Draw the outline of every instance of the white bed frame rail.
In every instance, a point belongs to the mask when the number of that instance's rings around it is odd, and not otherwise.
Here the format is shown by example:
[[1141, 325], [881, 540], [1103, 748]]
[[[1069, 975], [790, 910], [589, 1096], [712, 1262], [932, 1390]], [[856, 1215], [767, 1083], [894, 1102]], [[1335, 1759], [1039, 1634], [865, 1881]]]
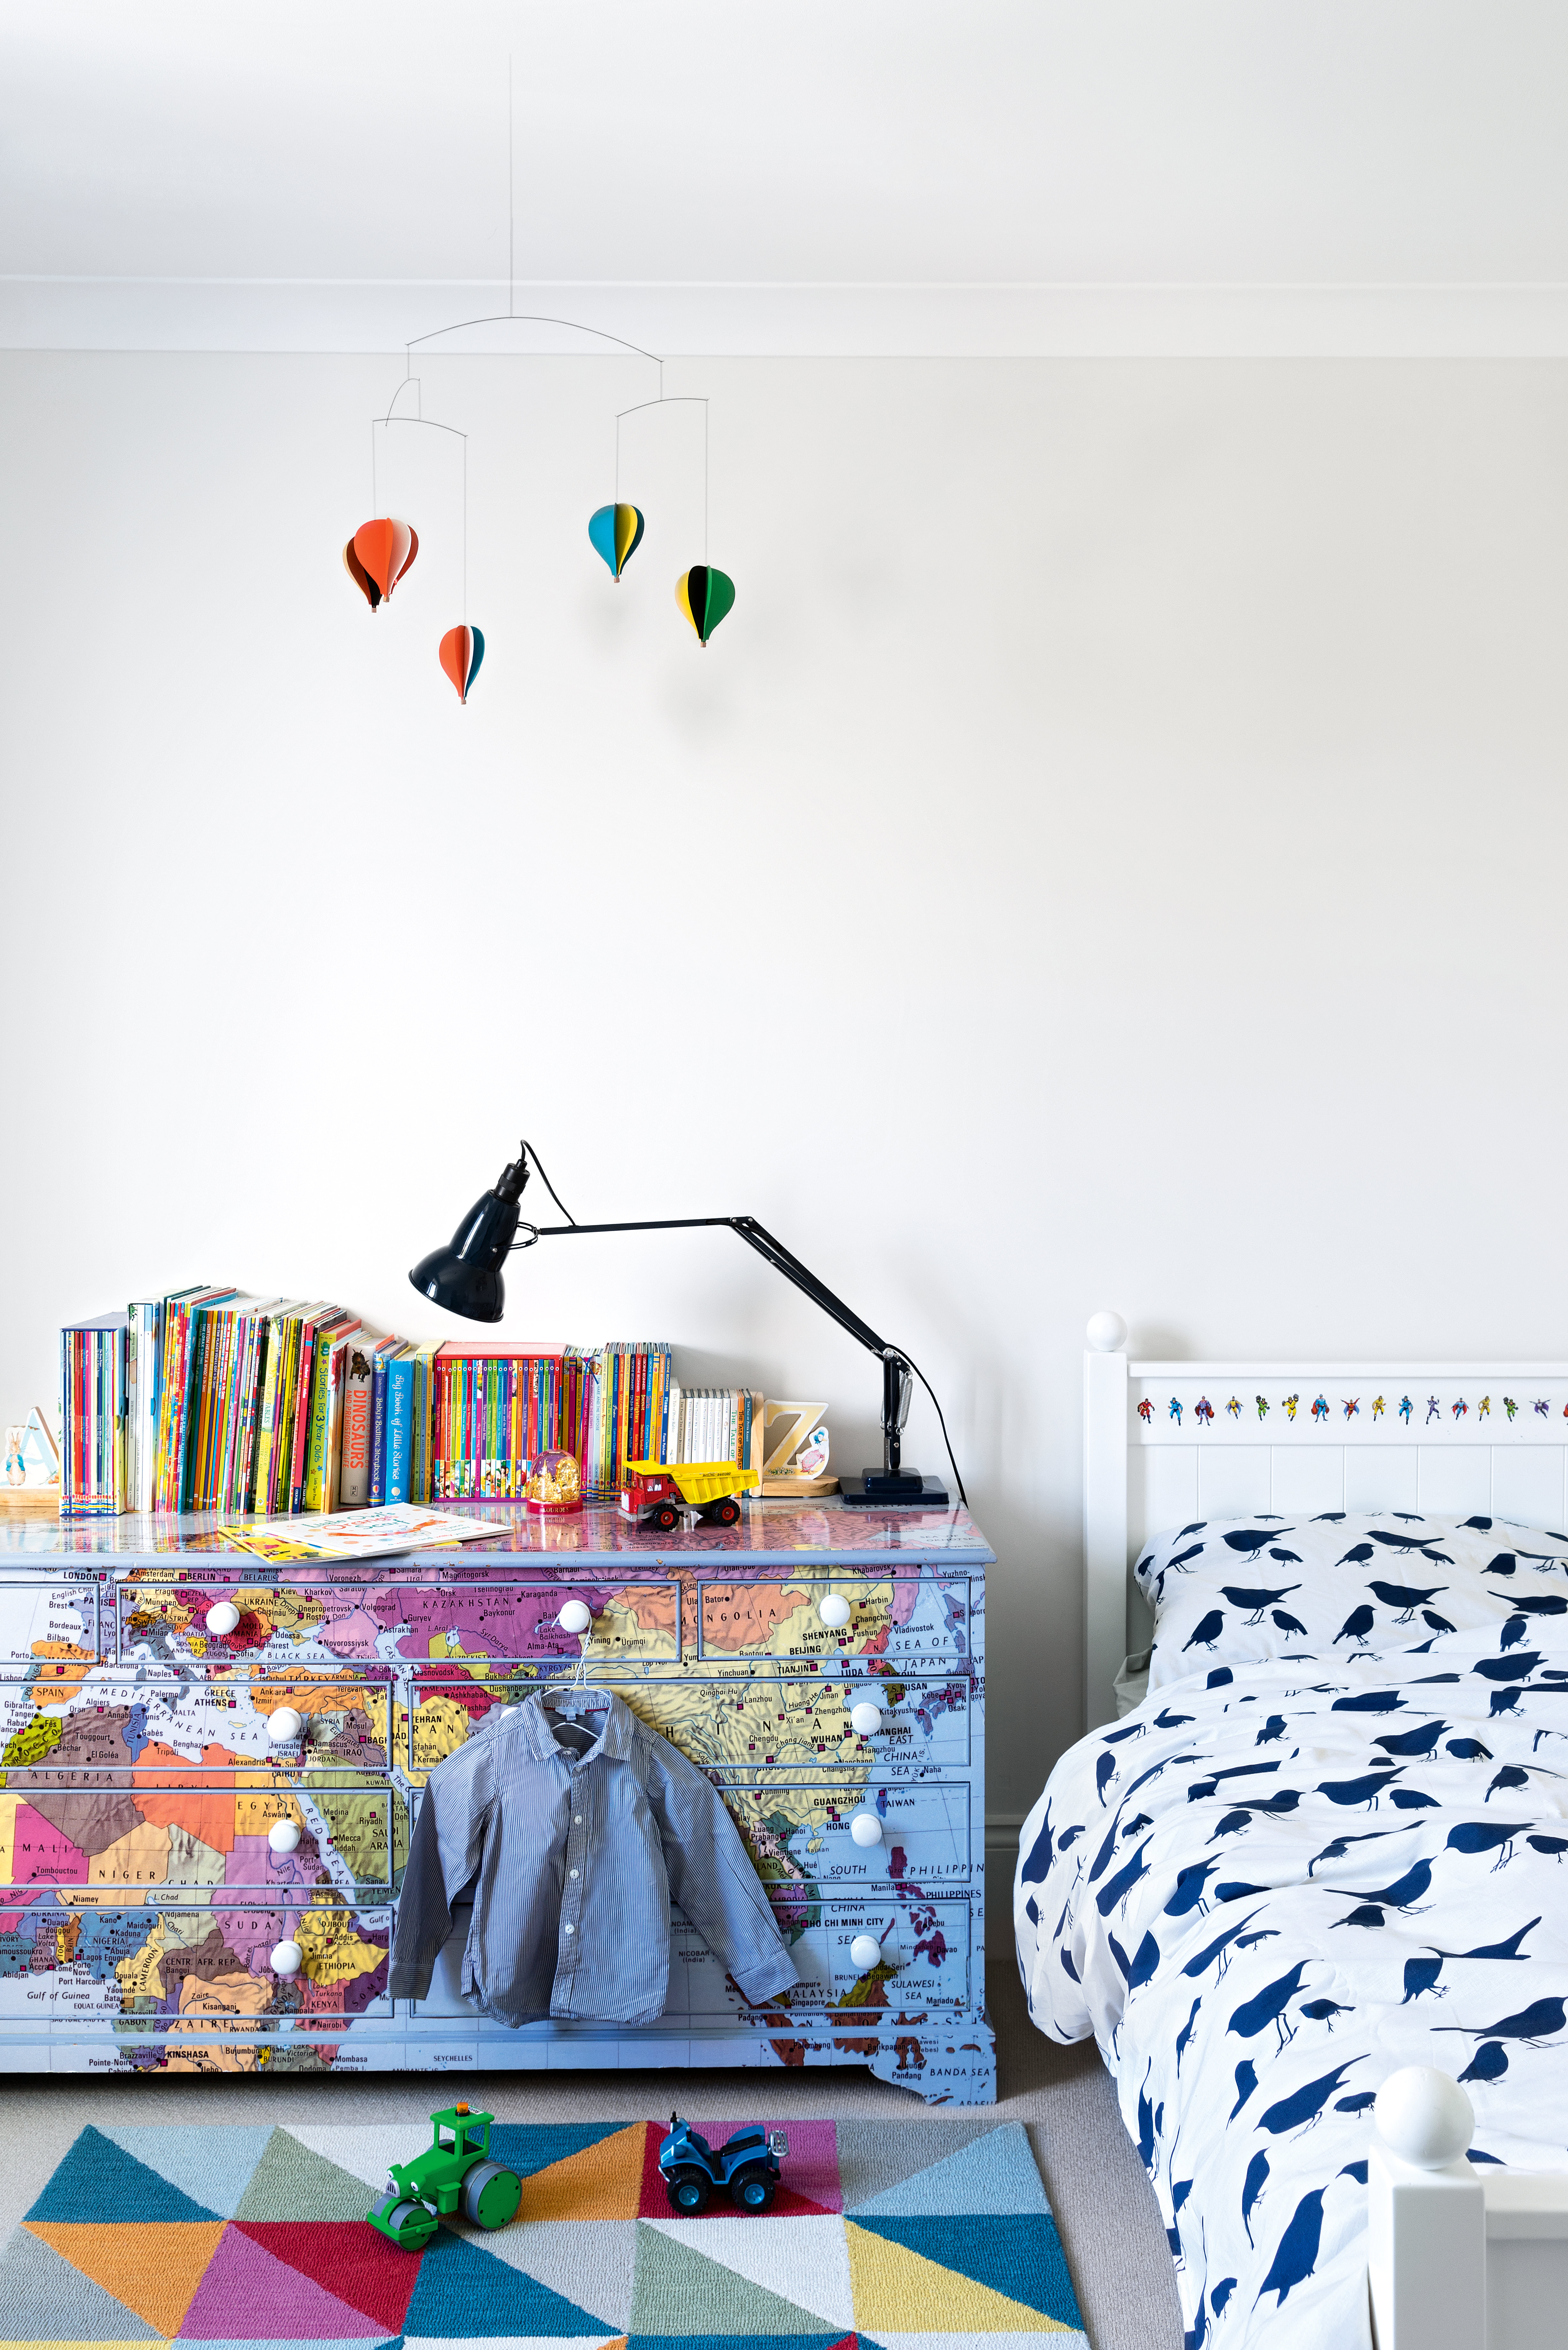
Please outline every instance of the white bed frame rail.
[[[1109, 1312], [1090, 1320], [1085, 1365], [1085, 1714], [1091, 1730], [1115, 1718], [1114, 1680], [1126, 1652], [1147, 1647], [1151, 1617], [1129, 1574], [1148, 1536], [1195, 1519], [1269, 1512], [1417, 1510], [1451, 1516], [1482, 1513], [1568, 1534], [1568, 1365], [1127, 1362], [1125, 1322]], [[1379, 2094], [1369, 2167], [1369, 2291], [1376, 2350], [1541, 2350], [1568, 2343], [1568, 2177], [1471, 2166], [1465, 2158], [1474, 2118], [1462, 2088], [1436, 2068], [1410, 2067], [1391, 2076]]]

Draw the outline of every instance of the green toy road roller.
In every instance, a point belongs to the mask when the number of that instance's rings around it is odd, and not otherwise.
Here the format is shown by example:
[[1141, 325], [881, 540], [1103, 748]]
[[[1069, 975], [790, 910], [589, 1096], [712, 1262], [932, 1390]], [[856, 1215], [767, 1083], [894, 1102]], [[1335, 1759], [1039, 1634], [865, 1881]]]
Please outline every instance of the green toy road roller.
[[472, 2112], [465, 2103], [432, 2114], [432, 2145], [410, 2163], [390, 2165], [387, 2192], [367, 2215], [369, 2223], [395, 2245], [416, 2251], [421, 2250], [434, 2233], [441, 2218], [459, 2215], [483, 2229], [493, 2230], [506, 2224], [517, 2213], [523, 2186], [517, 2173], [488, 2158], [492, 2114]]

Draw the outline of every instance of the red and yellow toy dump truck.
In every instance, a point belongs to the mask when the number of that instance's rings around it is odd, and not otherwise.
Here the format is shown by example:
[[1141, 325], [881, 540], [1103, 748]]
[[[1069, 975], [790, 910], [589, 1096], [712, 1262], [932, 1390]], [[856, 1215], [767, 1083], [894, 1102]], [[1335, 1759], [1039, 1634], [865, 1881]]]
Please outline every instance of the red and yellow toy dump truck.
[[627, 1462], [625, 1482], [619, 1492], [619, 1509], [641, 1526], [670, 1532], [683, 1520], [726, 1525], [736, 1523], [741, 1514], [740, 1494], [759, 1486], [758, 1471], [740, 1469], [731, 1461], [666, 1465], [646, 1461]]

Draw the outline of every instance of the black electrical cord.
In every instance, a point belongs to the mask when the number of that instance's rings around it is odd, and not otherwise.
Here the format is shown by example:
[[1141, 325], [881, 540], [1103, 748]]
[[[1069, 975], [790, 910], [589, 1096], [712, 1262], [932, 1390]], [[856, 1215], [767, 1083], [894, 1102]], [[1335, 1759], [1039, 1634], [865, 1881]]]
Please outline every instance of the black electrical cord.
[[531, 1160], [553, 1201], [570, 1225], [575, 1225], [576, 1221], [566, 1208], [556, 1192], [535, 1147], [524, 1139], [521, 1146], [524, 1162]]
[[897, 1350], [902, 1358], [919, 1379], [936, 1409], [949, 1460], [963, 1506], [967, 1509], [967, 1497], [948, 1433], [940, 1401], [925, 1375], [902, 1348]]

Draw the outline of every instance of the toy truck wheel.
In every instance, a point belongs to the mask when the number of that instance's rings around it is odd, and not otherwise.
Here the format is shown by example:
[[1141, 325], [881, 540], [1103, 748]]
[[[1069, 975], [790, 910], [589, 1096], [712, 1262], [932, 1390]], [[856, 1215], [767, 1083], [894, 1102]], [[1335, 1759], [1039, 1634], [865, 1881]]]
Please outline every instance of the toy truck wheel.
[[730, 2182], [730, 2194], [736, 2206], [748, 2212], [764, 2211], [773, 2200], [776, 2184], [764, 2164], [747, 2167], [736, 2174]]
[[720, 1524], [730, 1525], [737, 1523], [741, 1515], [741, 1508], [738, 1502], [732, 1496], [722, 1499], [712, 1505], [708, 1514], [712, 1521]]
[[667, 1502], [655, 1506], [650, 1514], [653, 1526], [661, 1531], [669, 1532], [674, 1530], [680, 1522], [680, 1513], [674, 1505]]
[[706, 2209], [711, 2195], [711, 2182], [703, 2172], [695, 2168], [683, 2168], [666, 2174], [667, 2195], [671, 2207], [676, 2212], [688, 2217], [699, 2215]]
[[421, 2251], [435, 2230], [438, 2218], [422, 2202], [403, 2196], [401, 2190], [392, 2189], [379, 2199], [369, 2216], [400, 2248]]
[[514, 2217], [521, 2199], [521, 2181], [517, 2174], [494, 2161], [483, 2161], [472, 2167], [462, 2180], [461, 2197], [462, 2215], [472, 2223], [488, 2230], [504, 2225]]

